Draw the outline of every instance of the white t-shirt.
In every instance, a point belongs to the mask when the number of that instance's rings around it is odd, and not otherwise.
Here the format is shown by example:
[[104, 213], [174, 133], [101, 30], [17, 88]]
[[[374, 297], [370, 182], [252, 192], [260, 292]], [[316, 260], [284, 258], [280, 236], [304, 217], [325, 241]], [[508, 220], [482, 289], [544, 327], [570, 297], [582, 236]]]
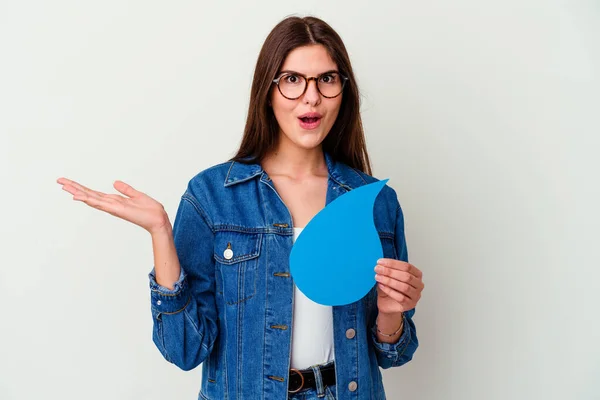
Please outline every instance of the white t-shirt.
[[[292, 333], [292, 341], [291, 368], [304, 369], [316, 364], [325, 363], [334, 359], [333, 326], [332, 306], [324, 306], [314, 302], [308, 298], [294, 285], [294, 299]], [[297, 239], [303, 228], [294, 227], [294, 241]]]

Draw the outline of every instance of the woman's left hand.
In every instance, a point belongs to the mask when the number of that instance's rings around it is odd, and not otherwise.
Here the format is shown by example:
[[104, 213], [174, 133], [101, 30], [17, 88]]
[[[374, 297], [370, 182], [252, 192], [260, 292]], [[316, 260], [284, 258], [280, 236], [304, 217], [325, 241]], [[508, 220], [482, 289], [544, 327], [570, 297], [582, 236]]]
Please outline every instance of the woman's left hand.
[[424, 286], [422, 278], [422, 272], [412, 264], [402, 261], [386, 258], [378, 259], [378, 263], [375, 268], [376, 276], [378, 297], [377, 304], [380, 313], [385, 314], [394, 314], [407, 311], [414, 308], [420, 299]]

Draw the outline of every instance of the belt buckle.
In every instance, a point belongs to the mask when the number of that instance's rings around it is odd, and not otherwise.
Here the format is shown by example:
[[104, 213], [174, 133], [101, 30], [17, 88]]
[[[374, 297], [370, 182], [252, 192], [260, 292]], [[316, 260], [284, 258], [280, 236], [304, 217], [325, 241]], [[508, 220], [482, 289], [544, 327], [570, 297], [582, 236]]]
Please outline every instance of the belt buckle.
[[291, 393], [296, 393], [300, 391], [303, 388], [305, 381], [304, 377], [301, 372], [297, 369], [291, 368], [290, 371], [296, 372], [300, 377], [301, 379], [301, 383], [299, 387], [297, 389], [293, 390], [289, 390], [289, 388], [288, 387], [288, 392]]

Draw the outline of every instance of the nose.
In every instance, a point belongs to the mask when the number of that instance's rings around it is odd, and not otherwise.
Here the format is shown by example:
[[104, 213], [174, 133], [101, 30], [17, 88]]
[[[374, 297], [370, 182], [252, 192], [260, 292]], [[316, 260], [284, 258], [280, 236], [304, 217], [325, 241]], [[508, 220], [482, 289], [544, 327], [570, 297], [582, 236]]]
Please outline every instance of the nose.
[[308, 80], [307, 85], [306, 91], [304, 95], [304, 100], [305, 102], [314, 106], [319, 104], [321, 100], [321, 95], [318, 90], [317, 85], [317, 80], [313, 78]]

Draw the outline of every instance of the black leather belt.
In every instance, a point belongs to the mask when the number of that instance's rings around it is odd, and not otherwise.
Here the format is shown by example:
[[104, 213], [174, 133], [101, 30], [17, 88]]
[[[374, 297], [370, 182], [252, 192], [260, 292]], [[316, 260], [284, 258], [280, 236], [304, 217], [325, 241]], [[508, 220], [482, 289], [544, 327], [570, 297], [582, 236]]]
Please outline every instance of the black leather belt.
[[[288, 393], [295, 393], [305, 389], [316, 388], [316, 382], [313, 370], [310, 368], [301, 370], [294, 369], [290, 369], [288, 384]], [[320, 367], [319, 368], [322, 378], [323, 386], [335, 386], [335, 364], [333, 363], [326, 366]]]

